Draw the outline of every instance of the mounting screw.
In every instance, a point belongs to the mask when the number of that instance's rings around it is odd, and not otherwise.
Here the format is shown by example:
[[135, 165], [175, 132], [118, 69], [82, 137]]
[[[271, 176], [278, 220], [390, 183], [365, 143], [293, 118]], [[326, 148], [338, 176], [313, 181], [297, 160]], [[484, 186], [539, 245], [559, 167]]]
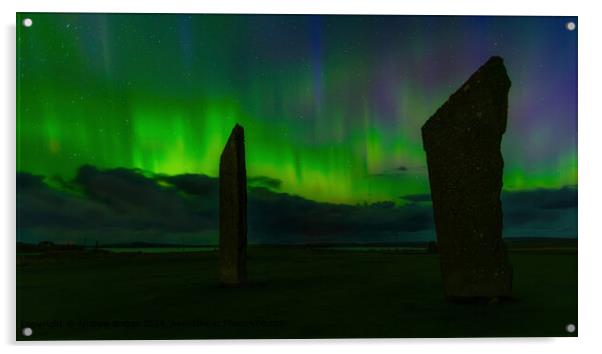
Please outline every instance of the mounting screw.
[[576, 329], [576, 326], [573, 324], [571, 323], [566, 325], [565, 330], [569, 333], [574, 333]]
[[572, 21], [570, 21], [566, 23], [566, 29], [570, 31], [572, 31], [576, 29], [576, 24]]

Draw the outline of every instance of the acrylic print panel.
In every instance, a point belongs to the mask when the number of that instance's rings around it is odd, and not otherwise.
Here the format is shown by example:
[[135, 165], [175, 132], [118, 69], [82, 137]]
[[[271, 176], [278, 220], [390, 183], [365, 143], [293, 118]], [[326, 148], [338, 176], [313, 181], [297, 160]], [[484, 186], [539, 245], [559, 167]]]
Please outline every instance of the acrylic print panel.
[[446, 337], [577, 336], [577, 17], [549, 17], [241, 15], [21, 13], [17, 15], [17, 340]]

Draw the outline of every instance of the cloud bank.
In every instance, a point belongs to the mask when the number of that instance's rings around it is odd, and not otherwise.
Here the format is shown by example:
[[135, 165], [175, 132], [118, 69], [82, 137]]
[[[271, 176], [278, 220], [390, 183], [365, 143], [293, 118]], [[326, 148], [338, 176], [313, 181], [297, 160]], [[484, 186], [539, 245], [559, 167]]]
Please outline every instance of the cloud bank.
[[[92, 244], [97, 241], [102, 244], [141, 241], [180, 244], [216, 244], [218, 228], [218, 179], [199, 174], [165, 175], [145, 175], [142, 171], [122, 168], [104, 170], [88, 165], [80, 167], [74, 180], [46, 180], [41, 176], [22, 173], [17, 174], [17, 212], [18, 240], [22, 242], [38, 242], [43, 240]], [[396, 242], [434, 239], [434, 231], [430, 194], [401, 196], [402, 204], [386, 201], [365, 205], [343, 205], [317, 202], [279, 192], [281, 181], [267, 176], [255, 176], [248, 179], [248, 215], [250, 243], [275, 243], [296, 244], [326, 242]], [[574, 186], [560, 189], [508, 192], [503, 193], [505, 236], [577, 236], [577, 190]]]

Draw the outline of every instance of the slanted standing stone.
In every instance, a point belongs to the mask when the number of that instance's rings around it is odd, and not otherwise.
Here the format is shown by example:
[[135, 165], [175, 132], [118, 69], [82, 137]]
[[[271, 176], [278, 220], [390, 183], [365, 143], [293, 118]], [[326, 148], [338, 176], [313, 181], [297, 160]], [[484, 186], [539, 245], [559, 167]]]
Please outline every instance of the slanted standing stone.
[[453, 299], [506, 297], [511, 295], [512, 281], [512, 270], [502, 238], [502, 208], [500, 198], [504, 162], [500, 149], [501, 140], [506, 128], [508, 101], [508, 92], [511, 84], [501, 57], [492, 57], [470, 77], [422, 127], [423, 146], [426, 152], [438, 247], [446, 296]]
[[240, 285], [246, 282], [246, 256], [247, 234], [247, 190], [244, 141], [244, 130], [238, 123], [233, 129], [220, 158], [219, 195], [219, 230], [220, 242], [219, 246], [220, 254], [220, 281], [226, 285]]

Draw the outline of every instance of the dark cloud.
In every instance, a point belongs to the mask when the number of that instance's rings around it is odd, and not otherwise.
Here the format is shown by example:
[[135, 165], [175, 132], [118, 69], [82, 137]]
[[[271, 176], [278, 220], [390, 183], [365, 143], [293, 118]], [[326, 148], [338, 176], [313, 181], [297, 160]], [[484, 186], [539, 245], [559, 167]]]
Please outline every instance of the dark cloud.
[[578, 197], [577, 188], [573, 186], [567, 186], [560, 189], [550, 190], [552, 189], [538, 189], [526, 191], [519, 191], [505, 192], [503, 196], [503, 202], [510, 205], [542, 209], [558, 209], [575, 208], [577, 207]]
[[150, 229], [176, 231], [190, 231], [209, 226], [215, 222], [207, 217], [213, 218], [215, 214], [205, 214], [213, 208], [202, 210], [202, 203], [198, 203], [188, 198], [183, 198], [175, 187], [163, 187], [158, 180], [143, 175], [140, 171], [128, 169], [99, 170], [91, 166], [82, 166], [73, 182], [76, 187], [80, 188], [89, 199], [109, 208], [120, 218], [125, 218], [126, 223], [121, 225], [130, 226], [135, 229]]
[[158, 235], [180, 233], [202, 232], [215, 229], [217, 215], [214, 202], [205, 202], [202, 197], [191, 198], [183, 195], [179, 189], [170, 186], [164, 187], [157, 180], [145, 176], [137, 170], [123, 169], [101, 170], [91, 166], [82, 166], [73, 181], [63, 183], [67, 188], [58, 189], [51, 187], [44, 182], [42, 177], [20, 172], [17, 177], [17, 189], [18, 227], [22, 235], [28, 235], [37, 239], [43, 239], [55, 237], [57, 241], [73, 240], [75, 234], [87, 234], [94, 238], [109, 242], [129, 242], [138, 235]]
[[511, 236], [577, 236], [577, 203], [578, 195], [577, 188], [573, 186], [568, 186], [560, 189], [539, 189], [533, 190], [504, 192], [502, 196], [504, 219], [505, 234]]
[[265, 176], [258, 176], [256, 177], [248, 177], [247, 182], [249, 188], [264, 188], [272, 190], [279, 190], [281, 186], [282, 182], [281, 180]]
[[[40, 176], [23, 173], [17, 174], [17, 199], [19, 240], [35, 242], [45, 239], [61, 242], [85, 237], [108, 243], [139, 241], [198, 244], [217, 242], [218, 221], [218, 179], [206, 176], [194, 174], [148, 176], [137, 170], [129, 169], [102, 170], [92, 166], [82, 166], [72, 181], [50, 180], [52, 187]], [[406, 203], [402, 205], [387, 201], [363, 205], [345, 205], [317, 202], [279, 192], [281, 181], [267, 177], [249, 177], [248, 203], [249, 237], [251, 242], [268, 243], [347, 242], [375, 242], [432, 239], [434, 235], [432, 213], [429, 194], [410, 195], [401, 197]], [[574, 186], [561, 189], [505, 192], [503, 197], [505, 236], [576, 236], [577, 190]]]
[[[118, 169], [102, 170], [92, 166], [82, 166], [72, 181], [57, 183], [61, 188], [52, 188], [40, 177], [21, 172], [17, 177], [18, 186], [19, 227], [22, 236], [38, 234], [38, 238], [55, 238], [59, 241], [72, 238], [74, 234], [97, 238], [104, 242], [157, 241], [170, 242], [169, 238], [185, 235], [188, 243], [195, 243], [195, 234], [211, 234], [214, 243], [217, 235], [218, 182], [216, 178], [195, 174], [146, 176], [141, 171], [122, 168]], [[278, 243], [327, 242], [359, 237], [367, 241], [378, 241], [384, 238], [401, 237], [404, 233], [432, 229], [430, 208], [411, 206], [398, 206], [388, 201], [360, 206], [342, 205], [316, 202], [274, 191], [281, 186], [281, 181], [267, 177], [254, 177], [249, 179], [249, 238], [255, 242]]]
[[79, 197], [69, 192], [52, 189], [44, 183], [43, 177], [24, 173], [18, 173], [17, 178], [17, 224], [20, 230], [34, 227], [53, 228], [76, 230], [85, 229], [91, 221], [95, 224], [100, 224], [109, 217], [111, 211], [105, 206], [85, 198]]
[[407, 195], [399, 197], [399, 198], [408, 202], [417, 203], [427, 202], [431, 202], [431, 195], [429, 194], [414, 194], [410, 195]]
[[217, 200], [218, 184], [218, 180], [204, 175], [194, 174], [181, 174], [183, 175], [167, 176], [157, 176], [156, 180], [168, 183], [181, 191], [190, 195], [211, 198]]
[[428, 178], [426, 166], [415, 166], [400, 165], [396, 166], [391, 166], [386, 168], [381, 171], [374, 173], [367, 174], [365, 178], [378, 178], [394, 180], [400, 183], [404, 183], [405, 180], [409, 183], [415, 183], [415, 180], [417, 177], [422, 178]]
[[[504, 191], [501, 198], [503, 207], [504, 225], [504, 236], [564, 236], [573, 237], [577, 235], [577, 188], [573, 186], [567, 186], [559, 189], [541, 189], [518, 191]], [[402, 195], [400, 199], [410, 203], [432, 203], [430, 194]]]
[[16, 185], [18, 190], [23, 190], [40, 188], [44, 186], [45, 184], [42, 176], [34, 175], [26, 173], [18, 173], [16, 179]]
[[298, 236], [297, 241], [314, 242], [348, 241], [354, 238], [360, 238], [365, 242], [374, 242], [397, 237], [399, 241], [409, 237], [408, 233], [432, 229], [431, 208], [413, 205], [399, 206], [389, 201], [357, 206], [314, 202], [295, 196], [270, 192], [266, 189], [257, 188], [249, 191], [249, 222], [252, 227], [263, 236], [286, 234]]

